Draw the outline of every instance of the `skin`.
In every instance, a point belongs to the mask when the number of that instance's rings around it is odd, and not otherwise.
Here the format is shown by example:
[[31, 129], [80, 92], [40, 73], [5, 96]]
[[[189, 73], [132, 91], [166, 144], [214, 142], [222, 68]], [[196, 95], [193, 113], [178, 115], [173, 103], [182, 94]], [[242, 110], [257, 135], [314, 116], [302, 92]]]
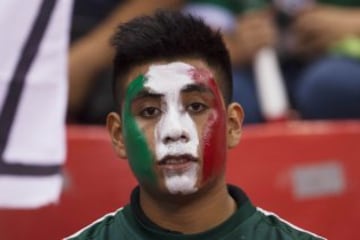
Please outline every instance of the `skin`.
[[[168, 168], [159, 166], [159, 137], [160, 133], [155, 134], [160, 123], [161, 129], [166, 129], [166, 111], [156, 112], [152, 107], [161, 109], [166, 97], [158, 99], [150, 98], [144, 98], [137, 100], [124, 99], [122, 116], [114, 112], [108, 115], [107, 124], [115, 151], [119, 157], [128, 158], [131, 166], [139, 182], [140, 188], [140, 203], [146, 215], [155, 223], [165, 228], [186, 233], [195, 233], [207, 230], [219, 224], [228, 218], [236, 209], [235, 203], [228, 193], [224, 176], [225, 172], [226, 149], [237, 145], [241, 135], [241, 125], [243, 118], [243, 112], [240, 106], [236, 103], [225, 106], [217, 81], [219, 75], [200, 59], [181, 59], [178, 61], [193, 67], [193, 71], [189, 75], [191, 79], [197, 83], [203, 83], [210, 90], [206, 92], [193, 91], [180, 93], [180, 110], [183, 106], [185, 111], [178, 111], [180, 119], [186, 115], [191, 118], [199, 142], [195, 155], [197, 168], [195, 186], [192, 191], [170, 191], [166, 181]], [[134, 161], [142, 161], [142, 159], [134, 159], [128, 142], [129, 132], [123, 118], [128, 118], [130, 114], [147, 144], [153, 164], [148, 167], [153, 177], [147, 177], [145, 172], [139, 173], [132, 165]], [[130, 89], [141, 75], [146, 76], [151, 66], [158, 65], [166, 66], [170, 62], [153, 62], [155, 63], [141, 65], [131, 70], [125, 83], [128, 88], [125, 95], [128, 95]], [[174, 140], [186, 139], [186, 126], [183, 134], [173, 135], [175, 131], [163, 131], [165, 135], [161, 139], [166, 139], [166, 135]], [[184, 169], [176, 169], [176, 175], [183, 174]], [[207, 108], [199, 108], [198, 102], [203, 103]], [[163, 79], [165, 86], [167, 81], [172, 81], [167, 79]], [[126, 102], [131, 103], [126, 110]], [[209, 155], [211, 148], [216, 150]], [[184, 117], [179, 126], [186, 121]], [[176, 125], [175, 118], [170, 119]]]
[[[257, 53], [261, 48], [268, 47], [274, 47], [278, 39], [277, 38], [278, 33], [275, 24], [273, 20], [273, 16], [270, 10], [266, 9], [264, 10], [258, 10], [249, 12], [239, 16], [237, 21], [236, 28], [235, 32], [233, 36], [233, 41], [227, 41], [231, 49], [230, 53], [233, 55], [232, 58], [236, 63], [241, 64], [246, 64], [251, 63]], [[236, 47], [232, 47], [233, 43]]]
[[292, 29], [295, 45], [294, 50], [295, 54], [305, 57], [315, 57], [325, 53], [337, 43], [346, 37], [352, 36], [355, 37], [360, 37], [360, 17], [359, 19], [360, 12], [359, 8], [345, 8], [334, 6], [320, 5], [316, 5], [301, 12], [296, 17]]

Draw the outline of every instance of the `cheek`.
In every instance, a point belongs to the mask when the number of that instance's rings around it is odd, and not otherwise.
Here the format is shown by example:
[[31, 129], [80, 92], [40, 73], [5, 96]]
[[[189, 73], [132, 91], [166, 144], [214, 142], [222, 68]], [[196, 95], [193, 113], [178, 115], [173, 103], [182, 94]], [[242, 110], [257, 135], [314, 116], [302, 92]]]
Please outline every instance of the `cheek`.
[[144, 124], [138, 124], [140, 130], [146, 141], [148, 150], [150, 151], [152, 156], [153, 156], [156, 146], [156, 144], [154, 130], [156, 126], [155, 124], [151, 123], [148, 123]]
[[151, 151], [151, 142], [148, 137], [149, 128], [139, 125], [133, 116], [125, 113], [124, 116], [124, 122], [123, 122], [125, 138], [125, 144], [130, 166], [140, 182], [156, 183], [156, 179], [154, 171], [153, 158]]
[[212, 176], [218, 175], [223, 172], [224, 168], [224, 164], [226, 157], [226, 135], [225, 114], [221, 111], [213, 111], [209, 116], [205, 125], [205, 128], [202, 135], [203, 147], [203, 176], [202, 180], [204, 181], [208, 180]]

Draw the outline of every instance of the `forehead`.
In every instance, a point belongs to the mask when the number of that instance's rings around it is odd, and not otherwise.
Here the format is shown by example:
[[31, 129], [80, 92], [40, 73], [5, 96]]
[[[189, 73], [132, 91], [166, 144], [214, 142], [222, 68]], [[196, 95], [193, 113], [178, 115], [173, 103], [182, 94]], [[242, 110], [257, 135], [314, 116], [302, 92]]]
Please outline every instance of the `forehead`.
[[194, 82], [191, 72], [196, 68], [188, 64], [181, 62], [174, 62], [167, 64], [151, 65], [145, 75], [147, 81], [144, 86], [150, 89], [159, 93], [164, 93], [170, 90], [174, 90], [182, 88], [185, 85], [190, 84]]
[[217, 80], [215, 75], [215, 71], [209, 67], [206, 63], [200, 60], [193, 59], [189, 60], [184, 60], [168, 62], [164, 61], [160, 61], [141, 65], [134, 68], [129, 72], [125, 87], [125, 88], [140, 75], [144, 75], [147, 79], [145, 86], [155, 90], [158, 92], [163, 92], [170, 88], [173, 89], [178, 89], [185, 85], [193, 83], [197, 80], [201, 80], [201, 77], [212, 78]]

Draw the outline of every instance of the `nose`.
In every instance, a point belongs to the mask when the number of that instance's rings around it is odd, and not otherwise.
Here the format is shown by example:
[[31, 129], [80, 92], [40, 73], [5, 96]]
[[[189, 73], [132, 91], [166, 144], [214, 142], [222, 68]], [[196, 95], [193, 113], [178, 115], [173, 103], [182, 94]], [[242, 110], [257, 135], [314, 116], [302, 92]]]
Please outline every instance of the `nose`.
[[164, 144], [167, 144], [175, 142], [180, 142], [184, 143], [188, 142], [190, 138], [188, 133], [186, 130], [186, 126], [184, 126], [184, 119], [182, 119], [179, 115], [175, 118], [170, 118], [166, 119], [166, 124], [163, 125], [164, 129], [163, 130], [162, 140]]
[[174, 131], [164, 136], [163, 141], [164, 144], [169, 144], [175, 142], [187, 143], [189, 141], [189, 137], [188, 134], [183, 131]]
[[169, 109], [171, 110], [165, 115], [160, 128], [160, 133], [161, 141], [165, 144], [173, 143], [176, 142], [180, 142], [185, 143], [191, 140], [190, 139], [188, 129], [189, 131], [186, 117], [182, 116], [179, 112], [172, 110], [174, 109]]

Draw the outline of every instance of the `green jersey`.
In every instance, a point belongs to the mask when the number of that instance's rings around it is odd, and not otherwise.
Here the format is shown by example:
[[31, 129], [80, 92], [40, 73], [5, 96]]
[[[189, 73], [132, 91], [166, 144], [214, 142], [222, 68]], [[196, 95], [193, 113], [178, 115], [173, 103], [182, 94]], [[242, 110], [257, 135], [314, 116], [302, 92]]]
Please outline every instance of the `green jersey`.
[[234, 186], [229, 185], [228, 188], [230, 194], [236, 202], [238, 207], [236, 212], [228, 219], [216, 227], [205, 232], [194, 234], [185, 234], [165, 229], [157, 225], [147, 218], [140, 206], [139, 201], [139, 188], [134, 189], [131, 198], [131, 203], [115, 212], [116, 213], [109, 214], [77, 233], [66, 239], [79, 240], [138, 240], [142, 239], [163, 240], [206, 240], [213, 239], [217, 240], [221, 239], [226, 240], [255, 240], [259, 239], [274, 240], [306, 240], [325, 239], [321, 237], [296, 227], [286, 222], [275, 215], [255, 207], [253, 205], [242, 190]]

